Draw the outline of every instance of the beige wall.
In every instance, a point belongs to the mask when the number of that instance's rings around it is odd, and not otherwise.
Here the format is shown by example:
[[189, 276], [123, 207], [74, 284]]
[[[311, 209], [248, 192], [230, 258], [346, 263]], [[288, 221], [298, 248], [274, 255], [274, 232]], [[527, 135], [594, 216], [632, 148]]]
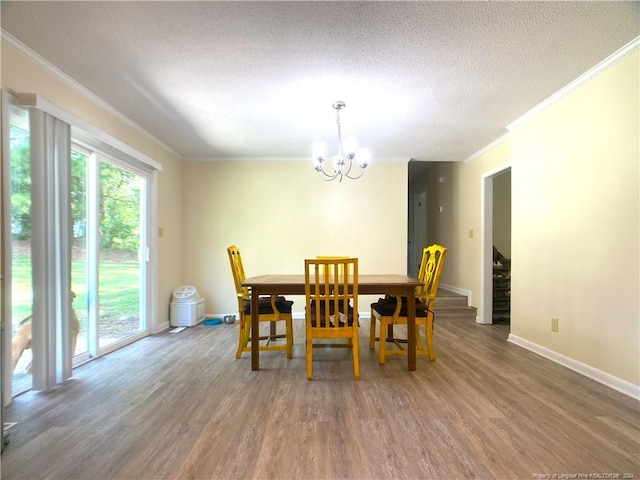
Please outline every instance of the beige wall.
[[162, 236], [158, 235], [158, 270], [156, 278], [158, 285], [158, 325], [162, 326], [169, 322], [169, 308], [173, 292], [176, 287], [183, 284], [182, 275], [184, 229], [183, 225], [182, 182], [184, 162], [180, 161], [164, 161], [163, 170], [159, 172], [157, 200], [158, 210], [158, 230], [162, 232]]
[[[183, 278], [185, 282], [194, 284], [205, 298], [207, 312], [217, 314], [237, 312], [237, 304], [226, 248], [234, 243], [240, 248], [247, 276], [269, 273], [303, 273], [303, 260], [320, 255], [346, 255], [358, 257], [360, 272], [406, 273], [407, 215], [407, 163], [373, 163], [361, 179], [327, 182], [318, 177], [310, 161], [282, 162], [236, 161], [206, 163], [186, 162], [184, 172], [184, 257]], [[367, 298], [360, 298], [360, 311], [369, 312]], [[303, 312], [303, 299], [294, 299], [296, 312]]]
[[15, 93], [36, 93], [49, 101], [134, 148], [162, 164], [163, 170], [158, 173], [158, 224], [165, 227], [165, 234], [163, 238], [158, 239], [159, 260], [158, 269], [158, 313], [157, 324], [162, 324], [168, 321], [169, 300], [174, 287], [181, 282], [182, 239], [181, 176], [182, 164], [175, 155], [97, 105], [17, 51], [3, 42], [1, 51], [2, 89]]
[[[513, 200], [512, 333], [556, 352], [592, 366], [636, 385], [640, 385], [639, 276], [639, 165], [640, 161], [639, 54], [637, 50], [576, 91], [529, 120], [513, 132]], [[550, 331], [550, 317], [559, 318], [559, 333]]]

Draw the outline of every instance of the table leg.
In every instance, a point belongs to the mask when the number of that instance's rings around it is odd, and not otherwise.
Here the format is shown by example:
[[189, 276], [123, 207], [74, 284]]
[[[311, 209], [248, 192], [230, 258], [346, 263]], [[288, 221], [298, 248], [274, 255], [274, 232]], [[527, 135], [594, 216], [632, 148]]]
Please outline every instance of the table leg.
[[251, 299], [251, 367], [252, 371], [259, 370], [259, 295], [256, 288], [252, 288]]
[[408, 370], [412, 371], [416, 371], [416, 324], [415, 301], [415, 289], [411, 288], [407, 293], [407, 339], [408, 343], [407, 348], [408, 366]]

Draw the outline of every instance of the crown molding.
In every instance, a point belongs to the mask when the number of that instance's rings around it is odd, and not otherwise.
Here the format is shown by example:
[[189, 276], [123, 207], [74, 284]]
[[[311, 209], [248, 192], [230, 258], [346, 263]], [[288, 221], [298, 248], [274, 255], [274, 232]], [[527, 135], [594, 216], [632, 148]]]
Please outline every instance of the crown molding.
[[500, 137], [472, 155], [463, 160], [465, 164], [479, 157], [506, 140], [510, 137], [510, 132], [532, 117], [575, 90], [599, 74], [627, 56], [640, 48], [640, 36], [634, 39], [620, 49], [556, 92], [549, 97], [538, 104], [526, 113], [506, 126], [508, 133]]
[[590, 69], [537, 105], [520, 117], [506, 126], [507, 130], [511, 131], [532, 117], [569, 94], [596, 76], [627, 56], [640, 48], [640, 36], [639, 36]]
[[74, 79], [21, 42], [5, 30], [0, 28], [1, 40], [8, 45], [16, 50], [46, 72], [50, 74], [87, 99], [94, 104], [107, 112], [125, 124], [154, 142], [180, 159], [184, 159], [184, 157], [135, 122]]
[[464, 163], [467, 163], [483, 155], [490, 150], [500, 144], [509, 139], [510, 135], [510, 132], [508, 132], [489, 144], [484, 147], [480, 150], [463, 160]]

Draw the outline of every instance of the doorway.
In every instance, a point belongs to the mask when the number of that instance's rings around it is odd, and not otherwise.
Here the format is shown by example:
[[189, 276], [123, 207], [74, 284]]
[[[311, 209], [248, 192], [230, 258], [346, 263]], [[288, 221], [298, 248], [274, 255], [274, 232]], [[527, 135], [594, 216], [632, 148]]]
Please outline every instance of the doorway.
[[482, 263], [483, 267], [482, 286], [482, 313], [479, 317], [480, 323], [504, 325], [506, 329], [510, 327], [511, 281], [511, 167], [503, 167], [483, 176], [482, 183]]
[[426, 240], [427, 236], [426, 227], [426, 191], [423, 190], [412, 195], [412, 201], [409, 202], [409, 220], [408, 225], [409, 229], [408, 236], [409, 240], [408, 255], [407, 274], [414, 277], [418, 276], [422, 253], [423, 248], [426, 247]]
[[427, 206], [428, 199], [427, 182], [427, 172], [434, 162], [419, 161], [411, 158], [408, 164], [408, 170], [407, 174], [408, 178], [407, 219], [407, 274], [414, 277], [418, 276], [420, 263], [422, 258], [422, 249], [427, 246], [428, 219]]

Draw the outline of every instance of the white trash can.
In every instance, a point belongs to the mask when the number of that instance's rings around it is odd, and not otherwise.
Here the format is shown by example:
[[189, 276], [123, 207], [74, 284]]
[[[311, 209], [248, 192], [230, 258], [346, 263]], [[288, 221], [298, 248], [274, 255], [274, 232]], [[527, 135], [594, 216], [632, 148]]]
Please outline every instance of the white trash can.
[[205, 318], [205, 304], [204, 300], [199, 294], [195, 286], [190, 285], [186, 285], [178, 288], [173, 292], [172, 301], [170, 305], [170, 324], [174, 327], [192, 327], [202, 322]]

